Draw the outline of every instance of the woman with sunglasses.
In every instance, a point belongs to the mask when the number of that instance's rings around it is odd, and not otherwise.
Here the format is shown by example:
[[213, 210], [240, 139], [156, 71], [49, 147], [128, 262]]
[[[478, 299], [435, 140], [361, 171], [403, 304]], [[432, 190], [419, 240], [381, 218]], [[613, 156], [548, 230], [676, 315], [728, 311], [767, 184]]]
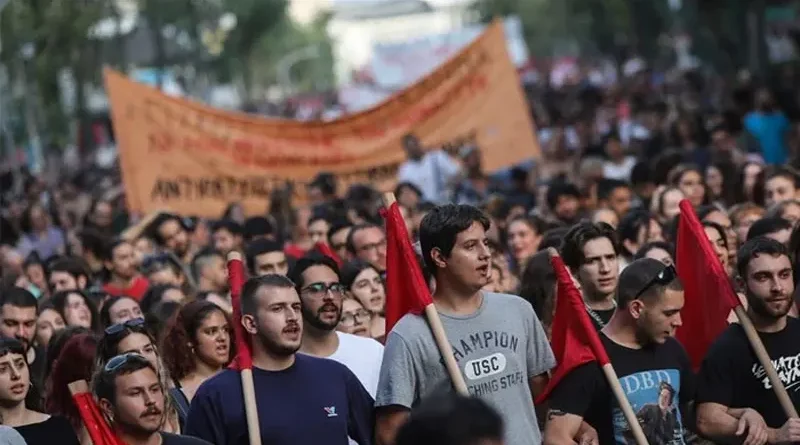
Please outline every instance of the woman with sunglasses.
[[94, 331], [99, 330], [99, 319], [95, 304], [86, 295], [83, 291], [75, 290], [69, 290], [67, 291], [57, 292], [51, 299], [54, 308], [61, 316], [67, 326], [80, 326], [88, 328]]
[[23, 437], [28, 444], [55, 444], [76, 445], [80, 443], [70, 423], [66, 418], [59, 416], [53, 416], [30, 409], [26, 406], [25, 400], [31, 386], [30, 371], [26, 361], [24, 347], [19, 341], [12, 339], [1, 339], [0, 344], [0, 421], [4, 425], [15, 428]]
[[[147, 329], [144, 318], [138, 318], [107, 327], [98, 343], [95, 370], [101, 370], [111, 358], [121, 354], [136, 353], [146, 358], [158, 371], [164, 387], [168, 387], [169, 377], [157, 348], [157, 342]], [[171, 407], [170, 414], [164, 427], [166, 431], [179, 432], [178, 416], [173, 407]]]
[[170, 391], [170, 395], [176, 403], [180, 424], [184, 424], [191, 400], [199, 386], [209, 378], [217, 374], [230, 362], [234, 355], [232, 344], [232, 324], [226, 313], [216, 305], [207, 301], [197, 300], [184, 305], [169, 326], [163, 338], [162, 348], [165, 364], [175, 385]]
[[345, 287], [347, 294], [360, 302], [363, 307], [371, 313], [371, 317], [369, 329], [370, 337], [378, 339], [385, 337], [385, 320], [384, 313], [386, 300], [384, 283], [380, 274], [376, 268], [364, 260], [354, 260], [345, 264], [341, 270], [341, 284]]

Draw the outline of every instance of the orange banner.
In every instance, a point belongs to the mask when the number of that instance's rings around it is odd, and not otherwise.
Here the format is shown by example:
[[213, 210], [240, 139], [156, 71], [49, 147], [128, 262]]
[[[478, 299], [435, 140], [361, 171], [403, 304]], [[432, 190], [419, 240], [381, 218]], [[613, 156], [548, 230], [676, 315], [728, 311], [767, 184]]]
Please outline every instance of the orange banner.
[[241, 202], [249, 214], [265, 214], [272, 190], [293, 181], [298, 204], [305, 200], [305, 184], [321, 171], [336, 173], [341, 188], [357, 182], [370, 183], [381, 191], [390, 191], [396, 184], [396, 170], [406, 157], [400, 141], [405, 134], [413, 133], [430, 149], [457, 147], [466, 143], [474, 143], [482, 150], [485, 170], [491, 171], [539, 156], [539, 148], [517, 73], [507, 54], [502, 24], [496, 23], [468, 47], [425, 78], [372, 109], [331, 122], [304, 122], [262, 118], [214, 109], [198, 103], [164, 95], [156, 89], [135, 82], [112, 70], [104, 71], [128, 203], [130, 211], [143, 212], [165, 209], [179, 214], [218, 218], [230, 202]]

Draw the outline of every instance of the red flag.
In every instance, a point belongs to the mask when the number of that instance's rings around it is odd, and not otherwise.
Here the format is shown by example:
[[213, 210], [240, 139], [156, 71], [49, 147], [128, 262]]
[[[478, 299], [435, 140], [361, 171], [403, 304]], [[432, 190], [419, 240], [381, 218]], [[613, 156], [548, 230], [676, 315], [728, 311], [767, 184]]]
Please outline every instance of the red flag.
[[248, 369], [252, 369], [252, 355], [248, 338], [241, 323], [242, 315], [240, 299], [241, 299], [241, 293], [245, 278], [243, 263], [239, 257], [228, 261], [228, 277], [231, 294], [231, 303], [233, 307], [233, 316], [234, 332], [237, 351], [237, 355], [232, 362], [229, 367], [237, 370]]
[[82, 392], [72, 395], [73, 400], [80, 414], [81, 418], [94, 445], [124, 445], [123, 441], [117, 438], [101, 413], [92, 395], [88, 392]]
[[382, 213], [386, 222], [387, 256], [386, 295], [385, 319], [387, 335], [396, 323], [407, 313], [421, 314], [426, 306], [433, 303], [428, 286], [419, 267], [416, 255], [410, 242], [405, 224], [397, 203], [390, 204], [388, 209]]
[[556, 307], [552, 325], [551, 346], [558, 365], [552, 375], [544, 391], [537, 398], [535, 403], [542, 403], [563, 378], [576, 368], [586, 363], [597, 361], [601, 366], [610, 362], [597, 332], [589, 317], [581, 293], [576, 288], [562, 259], [558, 256], [553, 256], [551, 261], [557, 280], [558, 285]]
[[676, 336], [685, 348], [695, 370], [699, 369], [701, 363], [710, 345], [728, 326], [727, 319], [732, 309], [740, 304], [726, 273], [707, 237], [704, 229], [688, 200], [684, 199], [679, 203], [680, 209], [676, 250], [676, 268], [685, 291], [685, 303], [681, 313], [683, 325], [678, 328]]
[[327, 243], [319, 242], [314, 246], [320, 253], [334, 260], [340, 268], [342, 266], [342, 262], [340, 258], [336, 254]]

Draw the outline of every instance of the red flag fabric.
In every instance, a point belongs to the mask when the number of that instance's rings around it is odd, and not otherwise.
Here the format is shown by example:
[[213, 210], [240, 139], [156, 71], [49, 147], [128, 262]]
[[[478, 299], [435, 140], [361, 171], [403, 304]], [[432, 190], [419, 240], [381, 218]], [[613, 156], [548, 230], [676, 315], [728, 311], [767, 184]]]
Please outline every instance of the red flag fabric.
[[557, 297], [555, 313], [552, 324], [551, 345], [557, 365], [545, 389], [537, 398], [535, 403], [542, 403], [550, 394], [560, 381], [574, 369], [586, 363], [597, 361], [601, 366], [610, 362], [607, 354], [597, 332], [588, 315], [581, 293], [576, 288], [562, 259], [558, 256], [554, 256], [550, 259], [557, 279]]
[[685, 199], [679, 203], [680, 211], [676, 250], [676, 270], [685, 290], [685, 303], [681, 312], [682, 326], [678, 328], [676, 336], [686, 350], [694, 369], [698, 370], [705, 354], [713, 341], [728, 327], [727, 319], [732, 309], [740, 304], [727, 275], [722, 265], [714, 252], [703, 227], [689, 201]]
[[409, 239], [407, 229], [398, 205], [395, 201], [382, 213], [386, 222], [387, 253], [386, 296], [385, 316], [386, 320], [386, 333], [388, 334], [396, 323], [407, 313], [421, 314], [426, 306], [433, 303], [428, 286], [419, 267], [416, 255]]
[[78, 410], [82, 420], [94, 445], [126, 445], [123, 441], [117, 438], [103, 416], [100, 410], [91, 394], [87, 392], [77, 393], [72, 395], [73, 400]]
[[334, 260], [340, 268], [342, 265], [342, 261], [338, 256], [331, 248], [328, 244], [321, 242], [317, 242], [315, 247], [320, 253]]
[[241, 259], [230, 259], [227, 264], [228, 270], [228, 277], [231, 294], [231, 303], [233, 307], [233, 316], [234, 332], [237, 351], [237, 354], [229, 367], [236, 370], [248, 369], [252, 369], [252, 355], [249, 342], [241, 322], [242, 316], [240, 300], [241, 300], [241, 293], [245, 278], [244, 267]]

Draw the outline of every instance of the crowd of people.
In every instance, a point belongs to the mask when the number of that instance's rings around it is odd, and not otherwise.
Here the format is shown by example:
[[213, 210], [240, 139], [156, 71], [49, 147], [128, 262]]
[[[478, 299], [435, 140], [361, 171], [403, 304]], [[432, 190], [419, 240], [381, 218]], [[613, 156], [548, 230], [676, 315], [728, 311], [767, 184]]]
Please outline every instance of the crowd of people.
[[7, 172], [1, 179], [4, 204], [0, 236], [0, 422], [19, 443], [90, 443], [68, 386], [86, 379], [107, 421], [126, 444], [247, 444], [242, 386], [238, 372], [228, 368], [236, 354], [226, 258], [233, 251], [243, 255], [249, 277], [241, 294], [242, 327], [252, 347], [256, 398], [263, 444], [588, 444], [635, 443], [599, 365], [587, 362], [548, 390], [547, 404], [534, 407], [557, 364], [549, 343], [556, 301], [555, 256], [567, 266], [650, 444], [800, 442], [800, 419], [787, 419], [735, 316], [697, 370], [673, 335], [680, 325], [685, 293], [674, 267], [679, 203], [686, 198], [695, 209], [715, 253], [759, 333], [795, 406], [800, 405], [800, 368], [794, 285], [795, 258], [800, 246], [800, 174], [794, 168], [800, 149], [796, 122], [800, 106], [787, 73], [765, 89], [748, 77], [730, 85], [689, 74], [664, 82], [647, 70], [631, 74], [622, 86], [598, 86], [587, 80], [555, 89], [529, 90], [541, 151], [539, 159], [499, 172], [484, 172], [480, 147], [468, 145], [449, 152], [429, 147], [411, 133], [401, 140], [408, 159], [399, 169], [395, 195], [417, 253], [424, 274], [471, 397], [457, 396], [425, 318], [409, 313], [387, 332], [386, 319], [387, 242], [380, 193], [367, 183], [339, 191], [335, 175], [321, 172], [303, 190], [307, 200], [299, 205], [287, 190], [277, 190], [263, 215], [248, 215], [234, 202], [216, 220], [161, 212], [149, 216], [128, 213], [116, 172], [93, 171], [50, 183], [24, 171]]

